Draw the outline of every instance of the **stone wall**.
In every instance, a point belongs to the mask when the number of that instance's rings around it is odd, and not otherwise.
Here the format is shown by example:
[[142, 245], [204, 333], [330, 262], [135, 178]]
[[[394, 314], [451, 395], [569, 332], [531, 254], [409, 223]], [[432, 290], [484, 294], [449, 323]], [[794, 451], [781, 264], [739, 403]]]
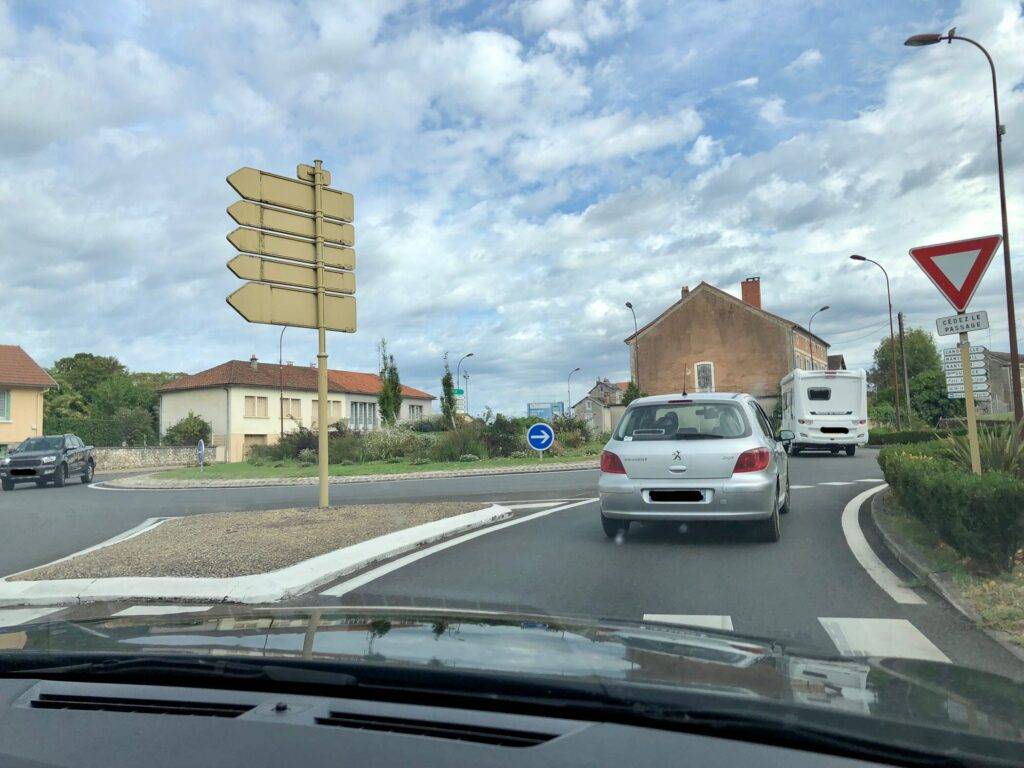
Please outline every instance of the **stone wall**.
[[[95, 448], [96, 471], [108, 471], [112, 470], [170, 466], [193, 466], [197, 464], [195, 446], [163, 446], [165, 447], [103, 448]], [[209, 446], [206, 452], [206, 463], [212, 463], [223, 460], [223, 447]]]

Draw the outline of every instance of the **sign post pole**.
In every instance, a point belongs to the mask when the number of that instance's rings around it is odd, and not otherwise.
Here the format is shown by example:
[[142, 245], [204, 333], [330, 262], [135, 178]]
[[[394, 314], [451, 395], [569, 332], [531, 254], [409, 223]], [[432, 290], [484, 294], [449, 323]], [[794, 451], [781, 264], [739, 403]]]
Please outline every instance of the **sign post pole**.
[[970, 356], [970, 344], [967, 332], [960, 332], [959, 336], [960, 342], [960, 353], [964, 376], [965, 398], [972, 473], [981, 474], [980, 452], [978, 437], [973, 385], [973, 377], [971, 373]]
[[326, 298], [325, 279], [322, 192], [324, 184], [324, 174], [321, 160], [314, 160], [314, 212], [316, 259], [317, 328], [318, 332], [318, 414], [319, 435], [318, 454], [319, 476], [319, 508], [323, 509], [329, 507], [329, 482], [328, 463], [329, 459], [328, 396], [328, 377], [325, 312]]

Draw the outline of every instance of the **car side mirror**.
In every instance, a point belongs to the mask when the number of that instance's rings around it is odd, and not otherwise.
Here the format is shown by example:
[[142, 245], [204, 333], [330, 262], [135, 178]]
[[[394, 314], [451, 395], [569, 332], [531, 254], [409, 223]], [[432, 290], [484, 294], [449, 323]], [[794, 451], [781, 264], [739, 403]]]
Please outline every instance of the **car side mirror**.
[[791, 441], [795, 438], [795, 434], [792, 430], [784, 429], [779, 431], [777, 439], [783, 442], [787, 442]]

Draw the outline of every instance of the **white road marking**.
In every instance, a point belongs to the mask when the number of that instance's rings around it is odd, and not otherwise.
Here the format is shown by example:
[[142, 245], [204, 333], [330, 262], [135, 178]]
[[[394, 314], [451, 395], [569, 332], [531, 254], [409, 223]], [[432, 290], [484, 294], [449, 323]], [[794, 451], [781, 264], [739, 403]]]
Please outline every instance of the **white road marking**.
[[859, 525], [858, 516], [862, 503], [871, 496], [887, 487], [883, 484], [861, 492], [848, 502], [843, 511], [841, 521], [842, 529], [848, 545], [855, 558], [877, 585], [898, 603], [905, 604], [926, 604], [925, 600], [907, 586], [878, 558], [868, 543]]
[[883, 656], [929, 660], [949, 663], [950, 659], [930, 641], [908, 619], [823, 618], [818, 620], [843, 656]]
[[805, 485], [791, 484], [790, 487], [791, 490], [798, 489], [804, 489], [816, 487], [813, 485]]
[[732, 631], [734, 627], [730, 615], [686, 615], [664, 614], [643, 614], [643, 621], [659, 622], [687, 626], [700, 627]]
[[111, 614], [112, 617], [135, 616], [166, 615], [170, 614], [204, 612], [209, 610], [213, 607], [209, 605], [198, 606], [193, 605], [136, 605]]
[[62, 606], [49, 606], [45, 607], [6, 609], [0, 610], [0, 627], [11, 627], [16, 626], [33, 621], [54, 612], [62, 610]]
[[596, 497], [554, 507], [478, 530], [409, 554], [350, 579], [320, 593], [332, 596], [341, 596], [421, 559], [436, 553], [478, 537], [554, 513], [598, 501]]
[[860, 479], [856, 482], [884, 482], [884, 478], [862, 478], [864, 479]]
[[844, 486], [853, 485], [856, 483], [853, 481], [831, 481], [819, 483], [819, 485], [830, 486]]
[[547, 502], [514, 503], [502, 505], [514, 510], [537, 509], [554, 506], [560, 502], [545, 501]]

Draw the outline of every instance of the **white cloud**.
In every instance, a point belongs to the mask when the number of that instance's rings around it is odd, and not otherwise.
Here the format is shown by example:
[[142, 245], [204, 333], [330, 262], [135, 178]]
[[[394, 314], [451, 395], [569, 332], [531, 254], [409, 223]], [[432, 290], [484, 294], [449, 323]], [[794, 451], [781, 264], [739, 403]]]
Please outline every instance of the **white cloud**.
[[804, 51], [785, 67], [786, 71], [796, 71], [812, 69], [816, 67], [823, 61], [823, 57], [821, 53], [818, 49], [812, 48]]
[[746, 78], [732, 82], [732, 85], [739, 88], [756, 88], [760, 79], [756, 76], [751, 76]]
[[721, 143], [710, 136], [706, 135], [699, 135], [686, 156], [686, 161], [695, 166], [705, 166], [712, 162], [721, 155]]
[[786, 123], [789, 119], [785, 111], [785, 100], [780, 97], [772, 97], [757, 100], [758, 114], [761, 119], [773, 126], [780, 126]]

